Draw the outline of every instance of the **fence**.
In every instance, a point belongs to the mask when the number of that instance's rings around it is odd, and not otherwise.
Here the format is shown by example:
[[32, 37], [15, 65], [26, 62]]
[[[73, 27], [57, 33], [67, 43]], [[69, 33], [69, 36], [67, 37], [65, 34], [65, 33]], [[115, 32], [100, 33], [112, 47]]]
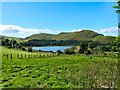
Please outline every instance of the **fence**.
[[11, 59], [15, 58], [20, 59], [24, 59], [37, 58], [44, 58], [56, 56], [58, 54], [53, 53], [55, 54], [51, 53], [53, 54], [17, 54], [7, 53], [3, 53], [3, 57], [7, 59]]

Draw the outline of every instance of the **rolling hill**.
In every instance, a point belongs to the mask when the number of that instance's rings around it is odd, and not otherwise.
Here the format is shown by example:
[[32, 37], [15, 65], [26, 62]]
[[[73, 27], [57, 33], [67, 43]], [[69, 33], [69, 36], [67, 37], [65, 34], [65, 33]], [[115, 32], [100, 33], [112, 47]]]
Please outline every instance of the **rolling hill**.
[[48, 34], [46, 33], [34, 34], [23, 39], [24, 38], [10, 37], [4, 36], [0, 36], [1, 37], [12, 39], [14, 39], [19, 42], [28, 42], [30, 40], [35, 40], [33, 39], [38, 40], [71, 40], [84, 41], [82, 40], [87, 41], [95, 41], [99, 42], [103, 44], [107, 44], [111, 43], [109, 44], [113, 43], [113, 42], [115, 38], [114, 36], [104, 36], [103, 34], [99, 34], [93, 31], [89, 30], [81, 30], [83, 31], [71, 32], [62, 32], [58, 34]]
[[83, 40], [88, 41], [92, 40], [93, 41], [97, 41], [104, 44], [109, 43], [113, 43], [113, 42], [115, 38], [114, 36], [104, 36], [103, 34], [99, 34], [93, 31], [89, 30], [81, 30], [83, 31], [73, 32], [64, 32], [57, 34], [48, 34], [46, 33], [34, 34], [30, 36], [25, 38], [25, 40], [30, 40], [34, 39], [41, 40]]
[[9, 39], [9, 40], [13, 39], [20, 43], [22, 42], [26, 42], [29, 41], [24, 39], [24, 38], [12, 37], [10, 37], [2, 35], [0, 35], [0, 41], [3, 37], [5, 39]]

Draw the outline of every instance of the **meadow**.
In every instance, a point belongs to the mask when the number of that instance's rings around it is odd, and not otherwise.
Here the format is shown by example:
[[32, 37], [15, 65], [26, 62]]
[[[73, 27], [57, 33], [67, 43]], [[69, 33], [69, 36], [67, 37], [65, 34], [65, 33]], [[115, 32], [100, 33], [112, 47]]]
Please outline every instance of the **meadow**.
[[[91, 58], [85, 55], [66, 55], [64, 54], [58, 55], [51, 53], [50, 53], [30, 52], [12, 49], [8, 49], [4, 47], [2, 47], [2, 53], [0, 57], [2, 57], [2, 68], [1, 66], [2, 72], [2, 76], [1, 78], [2, 82], [0, 85], [3, 88], [25, 88], [29, 87], [32, 88], [63, 88], [117, 88], [118, 82], [117, 73], [118, 71], [117, 67], [118, 59], [117, 57], [98, 56], [94, 56]], [[15, 57], [19, 54], [28, 55], [34, 55], [29, 58], [19, 58]], [[12, 54], [12, 59], [6, 57], [6, 53], [8, 53], [8, 55]], [[35, 57], [34, 56], [35, 54], [40, 55]]]

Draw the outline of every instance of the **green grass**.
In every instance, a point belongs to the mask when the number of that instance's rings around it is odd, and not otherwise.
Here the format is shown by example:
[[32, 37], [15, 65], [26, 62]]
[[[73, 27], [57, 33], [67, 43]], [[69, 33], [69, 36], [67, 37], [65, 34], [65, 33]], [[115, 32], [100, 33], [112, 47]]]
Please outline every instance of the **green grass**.
[[[117, 67], [118, 59], [113, 57], [93, 57], [91, 60], [88, 56], [74, 55], [63, 55], [47, 56], [38, 58], [34, 58], [26, 59], [25, 58], [21, 59], [16, 58], [16, 56], [18, 53], [25, 54], [36, 54], [35, 52], [33, 53], [17, 50], [12, 49], [8, 49], [3, 47], [2, 51], [2, 82], [1, 87], [8, 88], [16, 88], [21, 87], [19, 88], [27, 87], [50, 88], [90, 88], [94, 87], [95, 88], [99, 88], [103, 86], [110, 87], [112, 87], [111, 83], [113, 82], [115, 83], [114, 87], [117, 87], [118, 82], [117, 81]], [[3, 55], [6, 53], [12, 53], [13, 55], [13, 59], [8, 59], [4, 56]], [[36, 53], [39, 54], [43, 54], [43, 53]], [[48, 54], [49, 53], [45, 53], [44, 54]]]

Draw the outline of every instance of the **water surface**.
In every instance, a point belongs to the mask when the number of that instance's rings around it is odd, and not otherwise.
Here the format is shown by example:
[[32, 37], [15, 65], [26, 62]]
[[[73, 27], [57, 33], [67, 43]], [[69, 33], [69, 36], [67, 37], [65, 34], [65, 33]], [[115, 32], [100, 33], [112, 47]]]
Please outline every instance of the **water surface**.
[[51, 51], [56, 52], [57, 50], [61, 50], [62, 52], [66, 49], [73, 47], [71, 46], [42, 46], [40, 47], [32, 47], [33, 50], [38, 50], [47, 51]]

